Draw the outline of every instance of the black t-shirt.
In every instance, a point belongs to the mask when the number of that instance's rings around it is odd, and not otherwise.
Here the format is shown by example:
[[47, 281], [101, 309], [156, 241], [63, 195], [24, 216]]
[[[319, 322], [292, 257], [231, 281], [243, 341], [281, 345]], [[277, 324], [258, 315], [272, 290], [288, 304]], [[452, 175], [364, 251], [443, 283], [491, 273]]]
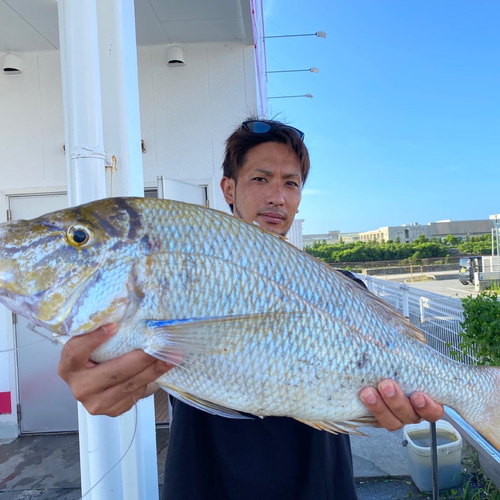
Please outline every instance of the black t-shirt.
[[278, 417], [257, 418], [250, 420], [232, 419], [211, 415], [171, 398], [173, 406], [171, 430], [164, 477], [163, 500], [356, 500], [350, 442], [348, 435], [336, 435], [316, 429], [290, 418]]

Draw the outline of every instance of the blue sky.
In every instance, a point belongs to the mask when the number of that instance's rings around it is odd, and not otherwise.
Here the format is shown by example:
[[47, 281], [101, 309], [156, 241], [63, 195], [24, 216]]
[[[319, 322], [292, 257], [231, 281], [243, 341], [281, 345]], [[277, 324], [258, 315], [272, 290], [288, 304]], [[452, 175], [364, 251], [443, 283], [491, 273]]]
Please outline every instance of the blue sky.
[[303, 234], [326, 232], [330, 230], [365, 231], [380, 227], [418, 222], [422, 224], [443, 219], [461, 220], [482, 219], [500, 212], [500, 0], [307, 0], [264, 0], [266, 35], [325, 32], [328, 38], [304, 37], [266, 40], [267, 70], [319, 68], [319, 74], [308, 73], [268, 74], [268, 96], [312, 93], [314, 98], [270, 100], [270, 113], [304, 131], [312, 162], [312, 170], [304, 191], [299, 217], [304, 219]]

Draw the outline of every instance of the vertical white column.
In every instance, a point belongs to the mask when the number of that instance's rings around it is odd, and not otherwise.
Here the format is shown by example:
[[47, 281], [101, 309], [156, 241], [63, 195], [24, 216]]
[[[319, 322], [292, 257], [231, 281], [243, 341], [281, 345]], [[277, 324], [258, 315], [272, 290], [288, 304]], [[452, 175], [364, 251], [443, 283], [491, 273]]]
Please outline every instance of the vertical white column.
[[[105, 157], [116, 156], [116, 195], [143, 195], [143, 185], [141, 153], [135, 27], [133, 0], [95, 0], [59, 0], [59, 22], [68, 179], [69, 204], [74, 205], [106, 197]], [[118, 418], [91, 417], [79, 403], [80, 460], [81, 464], [82, 494], [88, 500], [131, 499], [158, 499], [158, 487], [153, 397], [138, 403], [137, 408]], [[100, 45], [102, 58], [106, 45], [114, 57], [100, 65]]]
[[144, 191], [141, 144], [140, 115], [134, 1], [130, 0], [99, 0], [97, 5], [98, 15], [100, 57], [104, 134], [107, 158], [116, 157], [113, 171], [109, 169], [108, 180], [112, 175], [112, 186], [109, 182], [110, 196], [144, 196]]
[[60, 41], [66, 146], [69, 206], [105, 197], [105, 171], [100, 82], [96, 2], [92, 0], [81, 2], [62, 0], [58, 3], [59, 17]]
[[404, 317], [409, 318], [409, 311], [408, 292], [409, 288], [408, 285], [404, 284], [399, 285], [399, 289], [401, 290], [402, 306], [402, 313]]
[[[134, 0], [98, 0], [97, 4], [104, 139], [106, 147], [106, 157], [115, 159], [111, 168], [108, 168], [108, 195], [113, 196], [144, 196], [144, 188], [141, 143], [140, 114], [138, 79]], [[131, 436], [136, 432], [133, 444], [121, 463], [123, 486], [123, 500], [143, 499], [154, 500], [158, 498], [158, 482], [155, 426], [154, 399], [150, 398], [137, 402], [137, 417], [134, 409], [129, 412], [120, 419], [121, 450], [125, 452], [131, 441]]]
[[[105, 161], [103, 132], [96, 1], [76, 2], [70, 0], [59, 0], [58, 5], [63, 96], [66, 144], [66, 152], [68, 187], [68, 201], [71, 206], [102, 198], [106, 195], [105, 174]], [[121, 451], [118, 421], [114, 421], [105, 417], [91, 417], [80, 403], [78, 407], [82, 495], [89, 499], [122, 498], [122, 485], [121, 471], [118, 467], [101, 481], [104, 475], [120, 460]]]

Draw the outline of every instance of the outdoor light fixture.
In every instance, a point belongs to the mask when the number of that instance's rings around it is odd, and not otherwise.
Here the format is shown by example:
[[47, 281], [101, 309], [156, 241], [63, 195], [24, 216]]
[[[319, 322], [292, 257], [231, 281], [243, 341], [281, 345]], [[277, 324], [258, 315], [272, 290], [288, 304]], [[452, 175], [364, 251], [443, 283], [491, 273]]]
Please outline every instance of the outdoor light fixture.
[[307, 94], [303, 95], [296, 95], [284, 96], [280, 96], [268, 97], [268, 99], [273, 99], [290, 98], [303, 98], [301, 97], [309, 98], [313, 98], [313, 95], [311, 94]]
[[9, 75], [15, 75], [23, 73], [23, 67], [21, 59], [17, 56], [11, 53], [7, 53], [4, 58], [3, 65], [3, 70], [4, 74]]
[[185, 57], [183, 49], [178, 45], [172, 45], [167, 51], [167, 66], [172, 67], [180, 67], [185, 66]]
[[326, 33], [323, 31], [318, 31], [314, 33], [304, 34], [300, 34], [284, 35], [266, 36], [264, 37], [265, 39], [272, 38], [297, 37], [306, 36], [314, 36], [322, 38], [326, 38]]
[[269, 71], [265, 72], [268, 74], [273, 73], [279, 73], [298, 72], [307, 72], [318, 73], [320, 69], [313, 67], [312, 68], [306, 69], [289, 70]]

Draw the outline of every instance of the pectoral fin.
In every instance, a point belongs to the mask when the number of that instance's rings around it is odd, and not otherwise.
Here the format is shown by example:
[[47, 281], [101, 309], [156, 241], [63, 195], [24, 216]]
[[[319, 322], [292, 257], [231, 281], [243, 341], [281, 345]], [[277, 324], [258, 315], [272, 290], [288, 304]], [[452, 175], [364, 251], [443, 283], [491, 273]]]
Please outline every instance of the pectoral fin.
[[274, 331], [301, 313], [279, 312], [207, 318], [193, 318], [170, 320], [150, 320], [143, 323], [144, 333], [149, 340], [149, 345], [143, 350], [156, 358], [179, 365], [178, 360], [188, 354], [203, 354], [210, 355], [222, 353], [232, 349], [240, 340], [242, 336], [246, 336], [261, 332], [270, 332]]

